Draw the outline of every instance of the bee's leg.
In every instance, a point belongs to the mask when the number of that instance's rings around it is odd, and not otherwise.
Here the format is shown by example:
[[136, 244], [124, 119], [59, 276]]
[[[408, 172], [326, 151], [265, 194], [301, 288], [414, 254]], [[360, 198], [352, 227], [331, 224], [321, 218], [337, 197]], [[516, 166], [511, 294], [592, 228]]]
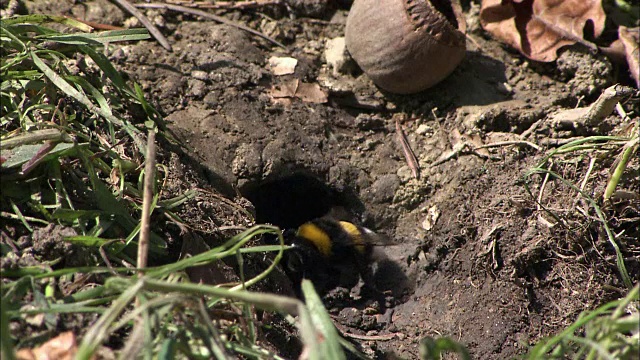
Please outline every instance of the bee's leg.
[[358, 259], [357, 264], [359, 272], [364, 284], [361, 290], [361, 295], [363, 296], [367, 294], [373, 295], [382, 293], [377, 287], [375, 280], [375, 273], [374, 264], [369, 263], [369, 261], [365, 261], [362, 259]]

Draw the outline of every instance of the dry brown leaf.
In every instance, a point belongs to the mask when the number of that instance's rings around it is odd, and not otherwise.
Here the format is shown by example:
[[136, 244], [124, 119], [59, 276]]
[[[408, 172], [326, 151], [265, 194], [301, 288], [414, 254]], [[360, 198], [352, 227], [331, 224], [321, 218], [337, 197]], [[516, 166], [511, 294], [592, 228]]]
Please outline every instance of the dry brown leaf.
[[286, 107], [290, 107], [292, 103], [292, 100], [295, 95], [299, 82], [296, 78], [279, 85], [274, 85], [270, 90], [270, 95], [272, 100], [275, 104], [279, 104]]
[[317, 83], [306, 83], [302, 82], [297, 79], [293, 79], [278, 86], [273, 86], [270, 91], [270, 94], [275, 103], [281, 103], [286, 105], [290, 104], [290, 99], [295, 97], [300, 99], [305, 102], [318, 103], [326, 103], [328, 100], [328, 95]]
[[16, 356], [18, 360], [37, 360], [41, 359], [56, 360], [70, 360], [74, 359], [77, 349], [76, 341], [74, 333], [70, 331], [61, 334], [38, 347], [33, 349], [22, 349], [17, 352]]
[[276, 99], [281, 98], [291, 98], [295, 96], [299, 83], [299, 79], [293, 79], [282, 84], [272, 86], [270, 93], [271, 97]]
[[620, 39], [616, 39], [616, 40], [606, 47], [600, 47], [600, 51], [609, 58], [609, 59], [618, 64], [626, 64], [627, 62], [625, 51], [625, 47]]
[[639, 77], [640, 65], [639, 61], [640, 55], [639, 47], [640, 45], [640, 27], [630, 28], [620, 26], [618, 30], [619, 38], [624, 46], [625, 53], [630, 72], [636, 83], [637, 88], [640, 88], [640, 81]]
[[480, 18], [483, 28], [502, 41], [517, 49], [524, 55], [533, 60], [548, 62], [553, 61], [557, 58], [557, 50], [561, 47], [579, 42], [595, 50], [595, 45], [585, 40], [583, 35], [586, 24], [590, 21], [593, 26], [593, 34], [596, 38], [602, 33], [606, 17], [600, 0], [482, 0]]
[[328, 101], [328, 97], [326, 93], [321, 88], [317, 83], [306, 83], [300, 82], [295, 95], [303, 101], [305, 102], [318, 103], [325, 103]]

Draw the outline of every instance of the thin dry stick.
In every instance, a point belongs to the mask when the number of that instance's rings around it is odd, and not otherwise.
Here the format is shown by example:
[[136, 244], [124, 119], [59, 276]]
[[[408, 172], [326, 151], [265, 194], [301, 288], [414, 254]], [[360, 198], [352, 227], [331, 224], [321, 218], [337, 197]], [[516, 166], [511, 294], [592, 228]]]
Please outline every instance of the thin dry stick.
[[4, 150], [13, 148], [19, 146], [38, 143], [44, 141], [61, 142], [73, 142], [73, 139], [67, 134], [55, 128], [50, 128], [48, 129], [36, 130], [27, 132], [8, 139], [2, 139], [0, 143], [0, 149]]
[[269, 41], [278, 46], [287, 49], [285, 45], [258, 31], [218, 16], [199, 10], [183, 6], [169, 4], [155, 3], [146, 4], [140, 3], [135, 6], [141, 8], [164, 9], [168, 9], [174, 11], [182, 12], [206, 18], [218, 22], [241, 29]]
[[577, 193], [576, 198], [574, 201], [574, 207], [576, 207], [582, 198], [582, 193], [583, 193], [589, 178], [594, 168], [595, 163], [596, 159], [592, 157], [590, 160], [589, 166], [584, 178], [580, 186], [580, 192]]
[[51, 151], [55, 148], [58, 142], [53, 141], [49, 140], [45, 141], [32, 158], [22, 165], [21, 170], [21, 175], [26, 175], [45, 159], [45, 158], [49, 153]]
[[[145, 169], [141, 226], [139, 237], [137, 260], [137, 268], [144, 269], [147, 265], [149, 242], [151, 204], [153, 200], [153, 187], [155, 175], [155, 159], [156, 155], [155, 142], [155, 137], [156, 133], [153, 129], [149, 131], [147, 142], [147, 148], [145, 164]], [[135, 320], [133, 329], [128, 338], [122, 353], [121, 359], [130, 358], [136, 358], [141, 350], [144, 343], [144, 326], [142, 316], [138, 315]], [[140, 307], [140, 297], [136, 297], [135, 306]], [[144, 276], [142, 269], [139, 273], [140, 278]]]
[[627, 122], [629, 119], [629, 118], [626, 112], [620, 103], [621, 102], [618, 102], [615, 108], [618, 114], [622, 119], [623, 122]]
[[463, 141], [460, 141], [454, 145], [451, 151], [445, 154], [443, 154], [435, 161], [429, 166], [434, 167], [446, 162], [456, 157], [471, 148], [469, 144]]
[[387, 341], [392, 340], [398, 335], [395, 333], [380, 335], [371, 336], [355, 334], [344, 331], [342, 334], [345, 337], [347, 337], [359, 340], [370, 341]]
[[420, 170], [418, 161], [399, 122], [396, 118], [395, 126], [396, 124], [396, 131], [400, 140], [405, 158], [413, 174], [414, 178], [419, 179], [420, 175]]
[[94, 29], [101, 30], [123, 30], [126, 28], [122, 27], [116, 26], [89, 21], [80, 19], [75, 17], [65, 16], [65, 17], [78, 21], [87, 25], [88, 25]]
[[172, 51], [172, 48], [168, 41], [156, 26], [152, 24], [150, 20], [146, 16], [127, 0], [112, 0], [125, 9], [134, 16], [148, 29], [151, 34], [163, 47], [169, 51]]
[[569, 143], [575, 141], [580, 140], [585, 138], [583, 137], [573, 137], [571, 138], [544, 138], [540, 140], [539, 141], [540, 144], [544, 146], [551, 147], [558, 147]]
[[529, 128], [522, 133], [520, 135], [521, 138], [524, 139], [526, 138], [534, 132], [539, 126], [543, 121], [544, 120], [538, 120], [532, 124]]
[[336, 329], [340, 332], [343, 337], [347, 337], [360, 340], [373, 341], [386, 341], [394, 339], [400, 333], [394, 333], [381, 335], [369, 336], [350, 333], [341, 325], [334, 321]]
[[476, 150], [484, 148], [499, 147], [513, 145], [526, 145], [538, 151], [540, 151], [540, 147], [535, 144], [528, 141], [520, 140], [515, 140], [513, 141], [508, 141], [496, 142], [480, 146], [474, 148], [474, 150]]
[[147, 266], [147, 260], [149, 244], [150, 222], [151, 204], [153, 200], [153, 188], [155, 176], [155, 158], [156, 154], [155, 143], [156, 130], [150, 130], [148, 135], [144, 182], [143, 203], [141, 225], [139, 237], [137, 267], [141, 269]]
[[181, 5], [190, 7], [194, 8], [213, 9], [241, 9], [264, 6], [273, 5], [279, 5], [283, 2], [280, 0], [268, 0], [246, 1], [216, 1], [214, 4], [209, 1], [202, 1], [180, 0], [167, 0], [168, 3], [177, 5]]
[[[544, 190], [546, 186], [546, 184], [550, 176], [549, 172], [547, 172], [543, 181], [540, 188], [538, 197], [537, 202], [537, 210], [539, 211], [541, 208], [541, 203]], [[550, 160], [549, 168], [553, 167], [552, 166], [552, 163]]]
[[[482, 159], [499, 160], [501, 159], [499, 157], [487, 155], [479, 152], [476, 150], [485, 147], [491, 147], [487, 146], [475, 147], [466, 141], [460, 141], [454, 145], [451, 151], [445, 154], [442, 154], [437, 160], [430, 164], [431, 167], [434, 167], [446, 162], [463, 154], [472, 154], [477, 156]], [[505, 144], [503, 144], [495, 146], [501, 146]]]
[[120, 241], [122, 241], [119, 239], [114, 239], [102, 244], [99, 248], [99, 252], [102, 258], [110, 272], [115, 276], [118, 276], [118, 274], [114, 269], [112, 265], [104, 248], [109, 245], [115, 242]]

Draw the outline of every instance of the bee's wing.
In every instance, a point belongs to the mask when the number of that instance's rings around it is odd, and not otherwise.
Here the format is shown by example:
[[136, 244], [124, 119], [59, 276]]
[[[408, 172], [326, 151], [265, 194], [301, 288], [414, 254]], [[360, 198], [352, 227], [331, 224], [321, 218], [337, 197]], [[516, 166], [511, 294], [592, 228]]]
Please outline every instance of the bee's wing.
[[366, 239], [367, 244], [374, 246], [381, 246], [379, 247], [388, 246], [400, 245], [397, 243], [387, 235], [375, 232], [365, 227], [362, 227], [362, 232]]

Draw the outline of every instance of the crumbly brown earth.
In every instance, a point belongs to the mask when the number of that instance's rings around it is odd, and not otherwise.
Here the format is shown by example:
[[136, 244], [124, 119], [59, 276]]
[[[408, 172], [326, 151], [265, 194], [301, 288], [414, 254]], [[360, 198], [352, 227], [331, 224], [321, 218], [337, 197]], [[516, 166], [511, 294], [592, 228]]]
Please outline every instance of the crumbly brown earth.
[[[376, 280], [379, 289], [390, 291], [383, 304], [340, 291], [329, 293], [326, 302], [338, 326], [344, 333], [386, 338], [382, 340], [355, 340], [368, 355], [381, 358], [388, 352], [407, 358], [417, 358], [419, 340], [426, 336], [449, 336], [465, 344], [476, 359], [505, 359], [521, 354], [542, 337], [556, 332], [574, 321], [579, 313], [626, 293], [615, 265], [614, 253], [598, 221], [575, 212], [576, 194], [557, 180], [547, 183], [539, 201], [565, 221], [560, 224], [536, 204], [543, 177], [533, 176], [525, 183], [524, 172], [536, 165], [554, 139], [576, 136], [569, 131], [556, 132], [542, 120], [555, 110], [592, 102], [613, 80], [615, 69], [608, 60], [576, 46], [564, 50], [556, 64], [534, 64], [496, 42], [478, 27], [476, 4], [465, 8], [469, 24], [467, 56], [458, 69], [442, 83], [418, 95], [398, 96], [381, 92], [362, 74], [334, 76], [322, 57], [325, 41], [343, 35], [347, 8], [319, 9], [299, 0], [292, 9], [320, 18], [288, 17], [280, 6], [219, 13], [265, 33], [288, 45], [287, 51], [234, 27], [170, 11], [149, 10], [144, 13], [160, 26], [174, 48], [170, 53], [153, 41], [115, 47], [110, 58], [142, 87], [162, 113], [187, 150], [164, 146], [164, 160], [172, 173], [169, 184], [176, 194], [190, 188], [210, 188], [214, 194], [186, 204], [181, 215], [206, 240], [213, 236], [209, 230], [226, 225], [248, 226], [244, 211], [255, 212], [257, 220], [290, 228], [339, 206], [359, 222], [390, 237], [397, 244], [383, 249], [387, 259], [379, 265]], [[138, 25], [119, 9], [102, 0], [74, 4], [56, 1], [26, 2], [31, 12], [57, 13], [114, 25]], [[607, 215], [620, 220], [612, 224], [619, 236], [632, 278], [638, 276], [638, 210], [632, 206], [608, 209]], [[275, 104], [269, 90], [292, 79], [323, 85], [330, 92], [327, 104], [312, 104], [294, 98], [289, 105]], [[537, 127], [526, 140], [542, 145], [540, 152], [526, 145], [496, 147], [477, 154], [464, 153], [433, 165], [464, 137], [483, 144], [519, 139], [534, 123]], [[398, 118], [421, 165], [420, 179], [415, 179], [406, 163], [394, 126]], [[293, 75], [273, 76], [265, 64], [272, 55], [295, 57], [299, 62]], [[555, 170], [579, 185], [589, 164], [588, 157], [557, 165]], [[588, 190], [594, 196], [601, 194], [614, 158], [606, 158], [592, 176]], [[287, 334], [265, 334], [273, 348], [289, 357], [297, 357], [286, 349]], [[618, 116], [610, 116], [603, 127], [609, 133], [621, 126]], [[638, 193], [638, 180], [628, 177], [624, 189]], [[629, 168], [637, 177], [637, 159]]]

